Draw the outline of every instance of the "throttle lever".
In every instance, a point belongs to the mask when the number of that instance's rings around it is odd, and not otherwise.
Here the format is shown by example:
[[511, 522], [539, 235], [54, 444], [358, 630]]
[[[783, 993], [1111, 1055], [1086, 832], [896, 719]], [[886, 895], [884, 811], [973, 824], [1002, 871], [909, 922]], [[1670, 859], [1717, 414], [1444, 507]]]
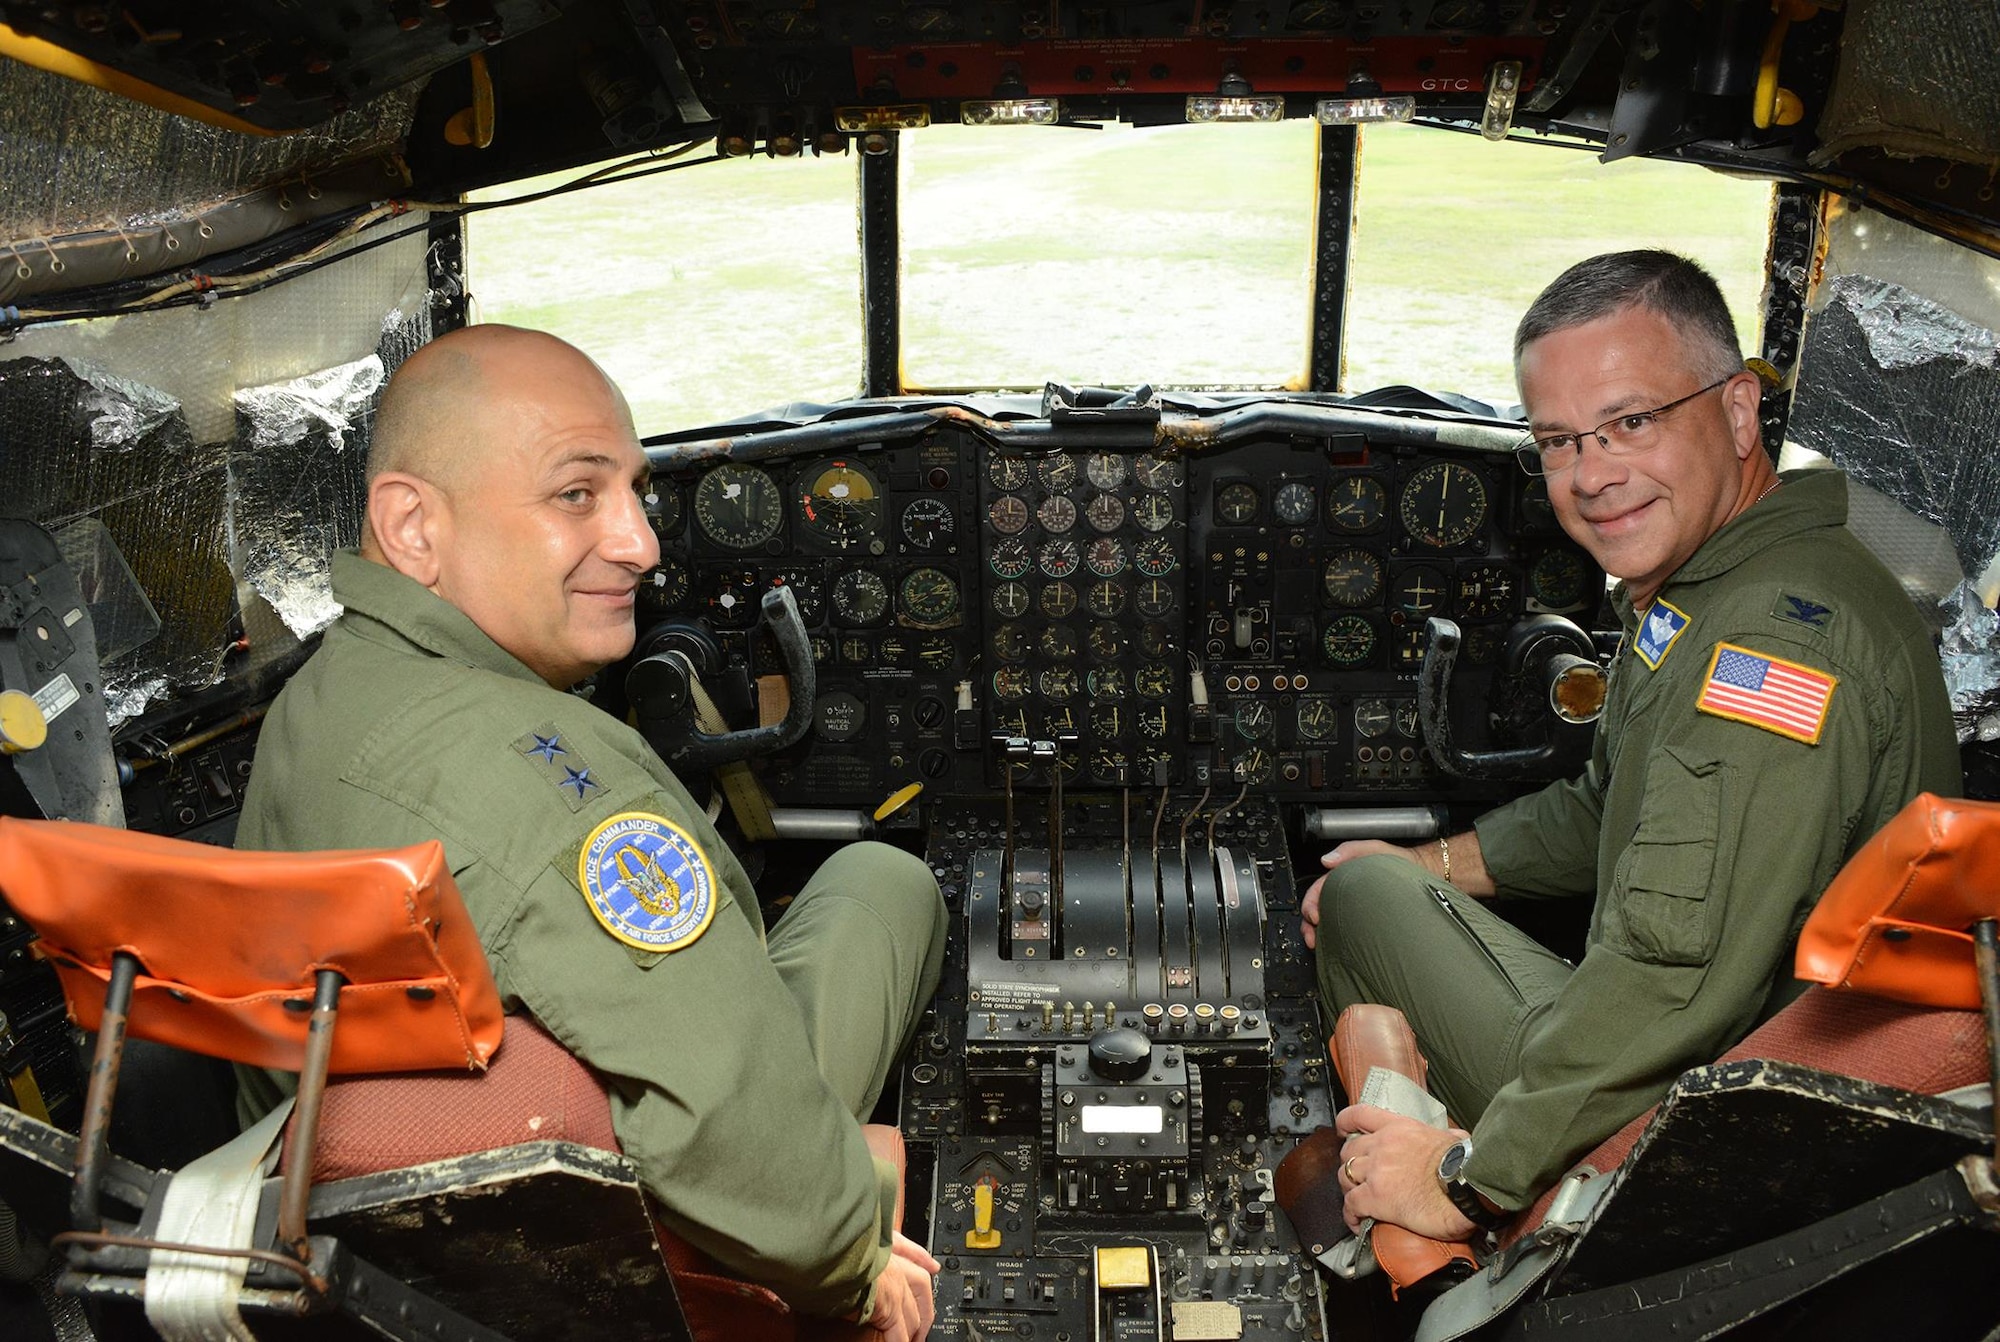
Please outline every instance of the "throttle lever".
[[711, 735], [691, 723], [685, 740], [664, 748], [657, 739], [651, 743], [671, 765], [700, 775], [726, 763], [780, 750], [802, 739], [811, 725], [816, 697], [816, 671], [807, 634], [795, 595], [788, 587], [778, 586], [765, 591], [760, 606], [761, 625], [772, 634], [790, 683], [789, 702], [784, 718], [777, 724]]

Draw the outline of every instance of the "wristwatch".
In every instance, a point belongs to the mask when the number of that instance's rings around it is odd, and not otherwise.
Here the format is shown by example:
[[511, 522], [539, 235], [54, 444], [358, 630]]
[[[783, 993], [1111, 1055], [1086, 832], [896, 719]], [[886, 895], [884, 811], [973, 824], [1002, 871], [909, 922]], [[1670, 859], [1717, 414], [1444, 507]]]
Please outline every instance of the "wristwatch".
[[1490, 1204], [1475, 1187], [1464, 1179], [1462, 1171], [1472, 1152], [1472, 1143], [1468, 1137], [1453, 1143], [1442, 1155], [1437, 1170], [1437, 1177], [1443, 1190], [1454, 1206], [1476, 1226], [1488, 1230], [1496, 1229], [1511, 1220], [1514, 1212]]

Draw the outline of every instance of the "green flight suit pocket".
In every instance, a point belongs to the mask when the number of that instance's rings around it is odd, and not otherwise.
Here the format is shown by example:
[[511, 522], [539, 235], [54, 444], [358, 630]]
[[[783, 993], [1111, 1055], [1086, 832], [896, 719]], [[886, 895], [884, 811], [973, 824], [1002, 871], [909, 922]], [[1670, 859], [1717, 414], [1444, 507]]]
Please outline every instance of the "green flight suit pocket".
[[1680, 748], [1665, 745], [1650, 760], [1636, 836], [1616, 864], [1611, 898], [1602, 929], [1606, 946], [1641, 961], [1660, 965], [1699, 965], [1711, 957], [1714, 928], [1708, 894], [1715, 875], [1726, 770], [1719, 760], [1692, 755]]

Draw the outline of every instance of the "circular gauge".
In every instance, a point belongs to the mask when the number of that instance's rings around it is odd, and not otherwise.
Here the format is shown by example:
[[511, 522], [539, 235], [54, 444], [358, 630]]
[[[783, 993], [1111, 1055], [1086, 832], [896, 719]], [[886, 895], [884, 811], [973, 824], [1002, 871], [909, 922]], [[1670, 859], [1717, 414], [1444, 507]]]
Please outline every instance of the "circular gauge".
[[1381, 594], [1383, 571], [1380, 560], [1368, 551], [1351, 547], [1335, 553], [1326, 562], [1322, 575], [1324, 595], [1333, 605], [1352, 608], [1370, 604]]
[[1459, 574], [1456, 607], [1462, 617], [1470, 619], [1502, 617], [1513, 612], [1518, 605], [1516, 580], [1509, 568], [1496, 564], [1482, 564], [1464, 571]]
[[1004, 582], [994, 589], [991, 598], [991, 603], [995, 611], [1006, 618], [1017, 618], [1029, 609], [1031, 598], [1028, 589], [1020, 582]]
[[1294, 480], [1281, 483], [1272, 496], [1272, 510], [1278, 521], [1289, 526], [1301, 526], [1310, 523], [1317, 514], [1317, 496], [1314, 487], [1309, 483]]
[[1088, 723], [1091, 733], [1101, 740], [1115, 740], [1123, 738], [1130, 726], [1130, 712], [1119, 704], [1092, 705], [1088, 715]]
[[1329, 622], [1322, 635], [1322, 651], [1330, 663], [1337, 666], [1354, 666], [1366, 662], [1374, 653], [1377, 637], [1374, 627], [1365, 619], [1357, 615], [1342, 615]]
[[1086, 595], [1086, 603], [1091, 613], [1104, 618], [1114, 617], [1123, 611], [1128, 598], [1127, 590], [1124, 584], [1116, 581], [1106, 580], [1092, 585]]
[[809, 645], [815, 664], [827, 664], [833, 659], [835, 647], [832, 639], [825, 635], [816, 634], [809, 637]]
[[1126, 674], [1123, 668], [1113, 666], [1095, 667], [1088, 673], [1087, 682], [1090, 694], [1094, 700], [1116, 701], [1126, 698], [1128, 691]]
[[1449, 585], [1446, 575], [1439, 569], [1425, 565], [1412, 565], [1395, 575], [1390, 601], [1393, 607], [1409, 616], [1420, 620], [1445, 611]]
[[1033, 555], [1026, 541], [1018, 537], [1006, 537], [997, 542], [993, 547], [989, 556], [989, 568], [997, 576], [1007, 581], [1023, 577], [1033, 565]]
[[818, 697], [815, 705], [816, 731], [822, 739], [832, 742], [845, 742], [853, 739], [861, 733], [866, 721], [866, 707], [858, 697], [846, 691], [835, 691]]
[[1162, 458], [1151, 454], [1144, 454], [1138, 458], [1133, 467], [1134, 474], [1139, 483], [1147, 489], [1171, 489], [1180, 487], [1185, 478], [1183, 465], [1179, 460]]
[[1387, 507], [1387, 492], [1382, 482], [1373, 476], [1357, 475], [1344, 478], [1335, 484], [1328, 497], [1329, 522], [1334, 530], [1354, 534], [1368, 532], [1380, 525]]
[[686, 569], [674, 559], [663, 557], [658, 566], [641, 576], [637, 597], [639, 605], [647, 612], [667, 611], [679, 606], [689, 594], [690, 582]]
[[1410, 739], [1419, 739], [1421, 735], [1417, 701], [1412, 699], [1401, 699], [1394, 702], [1394, 716], [1396, 729], [1399, 734]]
[[1051, 495], [1043, 500], [1036, 510], [1036, 517], [1045, 531], [1055, 534], [1066, 532], [1074, 526], [1078, 516], [1076, 504], [1064, 495]]
[[832, 461], [808, 469], [799, 478], [796, 494], [801, 526], [804, 533], [836, 549], [848, 549], [878, 539], [883, 519], [883, 501], [875, 478], [862, 467], [845, 461]]
[[1118, 625], [1105, 621], [1091, 624], [1087, 639], [1090, 654], [1095, 658], [1106, 661], [1116, 659], [1123, 653], [1126, 642], [1125, 635]]
[[1130, 761], [1126, 751], [1114, 747], [1100, 746], [1091, 752], [1088, 760], [1089, 770], [1094, 781], [1107, 785], [1117, 785], [1125, 783], [1130, 778]]
[[1057, 452], [1037, 462], [1037, 474], [1045, 489], [1052, 493], [1065, 493], [1074, 487], [1078, 474], [1076, 460], [1065, 453]]
[[923, 639], [917, 646], [917, 660], [922, 667], [929, 670], [949, 670], [956, 660], [956, 647], [950, 636], [932, 635]]
[[1092, 453], [1085, 458], [1085, 475], [1089, 482], [1100, 490], [1112, 490], [1124, 483], [1128, 475], [1127, 465], [1123, 457], [1108, 453]]
[[1004, 701], [1015, 702], [1026, 698], [1032, 687], [1031, 675], [1024, 667], [1010, 666], [997, 670], [992, 677], [993, 690], [996, 698]]
[[1134, 507], [1132, 515], [1141, 528], [1150, 532], [1161, 532], [1174, 522], [1174, 513], [1172, 500], [1166, 494], [1154, 493], [1141, 494]]
[[1117, 530], [1124, 522], [1126, 515], [1125, 505], [1117, 496], [1106, 493], [1098, 493], [1089, 500], [1085, 508], [1085, 517], [1090, 526], [1097, 531], [1107, 533]]
[[1163, 537], [1153, 537], [1141, 542], [1134, 556], [1134, 565], [1140, 573], [1148, 577], [1159, 578], [1175, 571], [1180, 562], [1171, 541]]
[[[1071, 737], [1077, 735], [1077, 726], [1074, 708], [1065, 707], [1045, 715], [1042, 721], [1044, 739], [1061, 740], [1065, 737]], [[1074, 772], [1066, 767], [1065, 772]]]
[[1520, 499], [1520, 528], [1525, 529], [1553, 530], [1560, 524], [1549, 496], [1547, 477], [1537, 476], [1529, 479], [1522, 488]]
[[882, 664], [889, 667], [902, 667], [907, 665], [909, 660], [909, 645], [903, 637], [892, 633], [882, 637], [878, 646], [878, 656]]
[[1174, 630], [1164, 623], [1151, 622], [1142, 626], [1139, 637], [1139, 646], [1142, 653], [1151, 658], [1166, 658], [1174, 651]]
[[1166, 699], [1173, 690], [1173, 673], [1171, 667], [1161, 664], [1146, 664], [1135, 670], [1133, 681], [1136, 692], [1141, 698], [1157, 701]]
[[783, 509], [779, 487], [764, 470], [751, 466], [727, 462], [704, 475], [695, 492], [694, 513], [702, 534], [711, 542], [726, 549], [745, 550], [761, 546], [775, 536], [783, 522]]
[[1465, 630], [1461, 654], [1465, 661], [1475, 665], [1490, 665], [1498, 662], [1504, 647], [1504, 630], [1497, 626], [1476, 626]]
[[1043, 627], [1040, 634], [1039, 646], [1043, 656], [1056, 660], [1068, 660], [1074, 658], [1079, 648], [1073, 628], [1063, 624], [1051, 624]]
[[1026, 660], [1030, 646], [1030, 638], [1025, 626], [1015, 623], [1003, 623], [995, 629], [992, 638], [992, 646], [996, 657], [1002, 661], [1012, 663]]
[[951, 544], [955, 534], [956, 520], [952, 508], [942, 499], [925, 495], [914, 500], [905, 507], [901, 516], [900, 526], [904, 538], [915, 547], [931, 551]]
[[1300, 700], [1297, 708], [1296, 725], [1298, 736], [1304, 741], [1321, 742], [1333, 739], [1337, 729], [1338, 714], [1333, 704], [1324, 699], [1310, 698]]
[[1025, 709], [997, 710], [994, 719], [995, 729], [1003, 735], [1016, 738], [1025, 738], [1028, 734], [1027, 717]]
[[1260, 785], [1270, 782], [1274, 773], [1275, 761], [1270, 752], [1258, 747], [1252, 747], [1236, 757], [1231, 770], [1232, 780], [1252, 785]]
[[948, 573], [936, 568], [920, 568], [911, 571], [901, 582], [899, 590], [900, 605], [906, 622], [916, 627], [936, 628], [955, 623], [959, 612], [960, 598], [957, 583]]
[[1236, 730], [1246, 740], [1262, 740], [1270, 736], [1275, 726], [1275, 714], [1271, 704], [1262, 700], [1247, 700], [1237, 705], [1234, 717]]
[[1011, 456], [996, 456], [988, 461], [987, 478], [993, 487], [1002, 492], [1018, 491], [1025, 486], [1029, 478], [1029, 467], [1023, 458]]
[[650, 526], [661, 539], [668, 539], [679, 535], [684, 522], [680, 490], [672, 484], [656, 483], [649, 486], [641, 498]]
[[1405, 531], [1414, 541], [1437, 549], [1465, 544], [1477, 534], [1487, 514], [1487, 493], [1484, 485], [1475, 470], [1461, 463], [1441, 461], [1427, 464], [1411, 475], [1401, 494], [1400, 515]]
[[1215, 492], [1214, 505], [1216, 519], [1220, 524], [1237, 526], [1249, 524], [1256, 516], [1260, 501], [1257, 489], [1248, 483], [1237, 481], [1222, 486]]
[[854, 634], [842, 638], [839, 642], [840, 660], [850, 665], [867, 665], [873, 658], [873, 648], [870, 640], [864, 635]]
[[1066, 702], [1074, 696], [1080, 687], [1080, 679], [1075, 669], [1069, 666], [1047, 667], [1038, 674], [1037, 687], [1042, 697], [1053, 702]]
[[1155, 707], [1140, 709], [1136, 716], [1136, 722], [1141, 736], [1146, 739], [1161, 740], [1166, 738], [1170, 728], [1168, 708], [1162, 704]]
[[1123, 544], [1114, 538], [1104, 537], [1090, 542], [1085, 553], [1086, 564], [1092, 573], [1101, 578], [1110, 578], [1124, 571], [1128, 562], [1127, 554]]
[[1391, 729], [1393, 718], [1392, 710], [1388, 701], [1380, 699], [1366, 699], [1355, 702], [1353, 714], [1354, 726], [1357, 736], [1368, 739], [1375, 739], [1386, 735]]
[[1028, 507], [1022, 499], [1013, 495], [1003, 495], [993, 501], [988, 510], [988, 521], [993, 531], [1004, 536], [1014, 535], [1025, 529], [1031, 519]]
[[1138, 587], [1135, 599], [1135, 605], [1140, 614], [1150, 619], [1156, 619], [1170, 612], [1176, 604], [1176, 596], [1171, 586], [1157, 579], [1153, 579], [1143, 583]]
[[1535, 562], [1530, 574], [1530, 590], [1535, 600], [1545, 608], [1553, 610], [1569, 609], [1581, 604], [1585, 596], [1586, 570], [1582, 561], [1574, 554], [1561, 550], [1551, 550]]
[[1045, 615], [1053, 619], [1067, 618], [1075, 611], [1078, 601], [1076, 589], [1067, 582], [1058, 581], [1049, 584], [1041, 590], [1037, 607]]
[[886, 617], [889, 611], [890, 595], [887, 585], [882, 578], [870, 570], [854, 569], [842, 573], [833, 584], [831, 598], [834, 614], [842, 623], [852, 626], [873, 625]]
[[1043, 542], [1037, 553], [1037, 563], [1042, 573], [1049, 578], [1065, 578], [1076, 572], [1080, 562], [1080, 551], [1075, 541], [1060, 538]]

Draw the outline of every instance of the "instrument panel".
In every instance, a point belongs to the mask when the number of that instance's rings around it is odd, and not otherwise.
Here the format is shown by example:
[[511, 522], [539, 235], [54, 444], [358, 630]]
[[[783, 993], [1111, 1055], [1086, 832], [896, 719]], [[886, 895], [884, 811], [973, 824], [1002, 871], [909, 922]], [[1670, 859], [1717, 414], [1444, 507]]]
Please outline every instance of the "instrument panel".
[[[918, 439], [790, 460], [717, 462], [656, 473], [646, 502], [663, 558], [641, 584], [640, 649], [666, 627], [701, 626], [739, 688], [780, 670], [774, 647], [755, 632], [762, 592], [774, 584], [791, 588], [809, 632], [818, 681], [810, 738], [766, 761], [766, 784], [780, 804], [872, 805], [912, 782], [943, 793], [989, 792], [1003, 781], [1082, 788], [1192, 786], [1338, 799], [1432, 792], [1450, 785], [1427, 760], [1415, 714], [1427, 618], [1447, 615], [1464, 629], [1465, 733], [1483, 735], [1483, 686], [1504, 669], [1508, 628], [1542, 611], [1589, 619], [1604, 593], [1603, 573], [1561, 533], [1543, 487], [1499, 453], [1374, 443], [1362, 436], [1256, 438], [1192, 454], [1095, 448], [1011, 450], [947, 424]], [[1008, 753], [1007, 740], [1047, 747]]]

